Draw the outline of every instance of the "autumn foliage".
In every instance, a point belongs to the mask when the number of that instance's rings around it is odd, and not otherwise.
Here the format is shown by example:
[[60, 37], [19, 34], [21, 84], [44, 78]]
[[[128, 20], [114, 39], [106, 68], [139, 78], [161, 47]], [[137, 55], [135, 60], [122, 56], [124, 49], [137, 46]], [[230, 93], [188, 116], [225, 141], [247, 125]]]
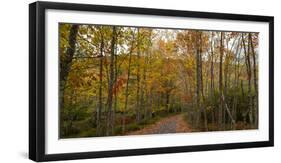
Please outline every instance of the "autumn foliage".
[[[59, 26], [59, 56], [60, 62], [59, 66], [60, 82], [59, 86], [60, 118], [60, 138], [99, 136], [127, 135], [134, 133], [154, 133], [151, 126], [155, 125], [163, 129], [164, 133], [174, 132], [219, 131], [245, 129], [258, 129], [258, 33], [252, 33], [173, 29], [167, 29], [97, 25], [78, 25], [62, 23]], [[169, 129], [161, 127], [160, 122], [164, 123]], [[182, 130], [172, 126], [182, 126]]]

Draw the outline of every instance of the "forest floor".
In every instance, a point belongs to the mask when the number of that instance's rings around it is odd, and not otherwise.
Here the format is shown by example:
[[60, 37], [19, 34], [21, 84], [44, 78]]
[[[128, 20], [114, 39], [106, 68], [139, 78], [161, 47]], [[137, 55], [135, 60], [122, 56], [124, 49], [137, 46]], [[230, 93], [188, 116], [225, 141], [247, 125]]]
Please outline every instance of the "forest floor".
[[135, 131], [133, 131], [126, 134], [128, 135], [139, 135], [154, 134], [158, 134], [175, 133], [192, 132], [191, 128], [188, 125], [184, 119], [183, 115], [181, 114], [177, 114], [179, 115], [175, 115], [165, 118], [164, 118], [154, 124], [149, 125], [146, 127], [142, 129]]

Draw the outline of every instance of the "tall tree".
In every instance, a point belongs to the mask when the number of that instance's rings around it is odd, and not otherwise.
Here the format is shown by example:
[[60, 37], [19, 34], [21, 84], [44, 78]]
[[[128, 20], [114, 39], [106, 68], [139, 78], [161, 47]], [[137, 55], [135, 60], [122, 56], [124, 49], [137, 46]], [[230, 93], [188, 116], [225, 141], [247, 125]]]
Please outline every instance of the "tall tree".
[[242, 39], [243, 43], [244, 50], [245, 56], [245, 62], [247, 71], [248, 79], [248, 102], [249, 100], [247, 115], [248, 113], [249, 119], [249, 121], [252, 126], [253, 123], [252, 102], [251, 84], [252, 76], [251, 64], [250, 57], [250, 38], [248, 33], [248, 37], [247, 48], [246, 46], [246, 42], [244, 36], [244, 34], [242, 34], [243, 40]]
[[220, 48], [219, 65], [219, 90], [220, 102], [218, 114], [218, 123], [219, 129], [222, 129], [223, 111], [223, 98], [222, 100], [223, 94], [223, 78], [222, 73], [223, 69], [222, 65], [223, 61], [224, 49], [224, 32], [220, 32]]
[[140, 83], [140, 56], [141, 50], [140, 52], [141, 40], [141, 35], [139, 27], [137, 30], [137, 62], [136, 60], [137, 64], [137, 80], [136, 101], [136, 122], [139, 123], [140, 123], [141, 118], [140, 97], [140, 86], [141, 88]]
[[[213, 105], [215, 99], [214, 100], [215, 94], [215, 89], [214, 74], [214, 56], [215, 58], [214, 54], [215, 56], [214, 51], [214, 45], [215, 47], [214, 39], [215, 33], [213, 32], [212, 31], [210, 36], [211, 38], [210, 48], [211, 52], [211, 64], [210, 68], [211, 66], [210, 71], [211, 77], [210, 81], [211, 79], [210, 84], [210, 96], [212, 103], [212, 105]], [[214, 116], [215, 112], [215, 107], [213, 106], [212, 107], [212, 120], [214, 124], [215, 118], [215, 114]]]
[[254, 127], [257, 127], [258, 125], [258, 106], [259, 102], [258, 97], [258, 92], [257, 75], [257, 70], [256, 59], [256, 55], [254, 46], [253, 42], [253, 38], [251, 33], [249, 33], [249, 38], [251, 49], [251, 54], [253, 62], [253, 69], [254, 85], [254, 89], [255, 93], [254, 98], [255, 96], [255, 103], [256, 101], [254, 108], [254, 117], [255, 115], [254, 122]]
[[103, 57], [104, 47], [104, 38], [103, 33], [101, 27], [100, 30], [100, 36], [101, 38], [99, 59], [100, 59], [99, 68], [99, 102], [98, 102], [99, 104], [96, 115], [97, 116], [96, 119], [97, 130], [96, 131], [96, 135], [99, 136], [101, 135], [101, 115], [103, 103], [102, 100], [102, 93], [103, 77], [103, 59], [104, 55]]
[[[202, 102], [203, 103], [205, 103], [204, 86], [203, 83], [203, 68], [202, 63], [203, 65], [202, 56], [203, 52], [202, 51], [203, 48], [202, 48], [204, 44], [203, 37], [203, 32], [199, 32], [199, 64], [200, 68], [199, 66], [200, 72], [200, 82], [199, 80], [200, 84], [201, 98], [200, 98]], [[206, 131], [208, 131], [208, 127], [207, 116], [206, 109], [203, 104], [201, 104], [200, 109], [202, 113], [203, 111], [204, 119], [204, 126]]]
[[134, 30], [130, 32], [132, 32], [132, 37], [130, 50], [128, 55], [129, 55], [128, 67], [127, 72], [126, 88], [125, 91], [125, 104], [124, 109], [122, 115], [123, 113], [122, 118], [122, 133], [125, 133], [126, 117], [125, 115], [127, 110], [128, 105], [129, 89], [129, 84], [131, 69], [132, 55], [134, 48], [135, 36], [135, 32]]
[[114, 25], [112, 28], [112, 35], [111, 46], [110, 63], [109, 68], [110, 66], [109, 75], [110, 75], [109, 79], [108, 96], [108, 107], [107, 124], [107, 135], [110, 135], [113, 127], [112, 124], [112, 109], [113, 95], [113, 91], [114, 73], [114, 64], [115, 52], [116, 34], [116, 28]]
[[79, 27], [79, 25], [72, 25], [70, 29], [70, 31], [68, 39], [68, 43], [69, 45], [66, 52], [65, 56], [61, 55], [60, 56], [60, 108], [63, 109], [64, 105], [64, 92], [67, 79], [70, 69], [73, 57], [75, 52], [76, 46], [76, 39]]
[[200, 35], [198, 31], [195, 32], [196, 47], [195, 45], [196, 51], [196, 102], [197, 118], [197, 123], [196, 121], [197, 128], [200, 124], [201, 114], [201, 99], [200, 95], [201, 87], [201, 66], [200, 61], [201, 63], [200, 45], [199, 38], [200, 40]]

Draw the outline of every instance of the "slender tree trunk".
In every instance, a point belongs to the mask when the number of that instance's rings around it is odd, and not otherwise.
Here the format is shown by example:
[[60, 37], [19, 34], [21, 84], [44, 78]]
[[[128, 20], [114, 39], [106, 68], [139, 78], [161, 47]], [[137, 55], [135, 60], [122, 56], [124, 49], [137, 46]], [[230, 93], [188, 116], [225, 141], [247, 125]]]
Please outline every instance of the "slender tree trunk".
[[101, 115], [103, 103], [102, 102], [102, 91], [103, 75], [103, 55], [104, 43], [103, 36], [101, 33], [101, 37], [100, 52], [99, 56], [100, 58], [100, 65], [99, 70], [100, 68], [99, 77], [99, 103], [96, 115], [96, 124], [97, 128], [96, 131], [96, 135], [99, 136], [101, 135]]
[[[118, 97], [118, 93], [119, 92], [115, 91], [114, 96], [114, 107], [112, 117], [112, 132], [113, 136], [115, 134], [115, 130], [113, 129], [115, 129], [116, 113], [117, 109]], [[118, 71], [119, 71], [117, 63], [118, 63], [118, 57], [116, 53], [117, 53], [117, 46], [115, 46], [115, 57], [114, 61], [115, 59], [114, 64], [115, 70], [114, 79], [114, 83], [117, 83], [118, 75]]]
[[[249, 107], [247, 113], [248, 111], [249, 121], [252, 126], [253, 122], [252, 105], [252, 101], [251, 84], [251, 76], [252, 78], [251, 68], [250, 53], [249, 54], [250, 46], [250, 40], [248, 36], [248, 45], [246, 49], [246, 46], [244, 36], [243, 38], [243, 42], [245, 57], [245, 61], [247, 70], [248, 80], [248, 95], [249, 105], [248, 105]], [[243, 34], [241, 35], [243, 36]]]
[[147, 108], [146, 104], [147, 100], [146, 101], [144, 96], [146, 96], [147, 98], [148, 94], [147, 96], [146, 83], [146, 73], [147, 65], [146, 67], [147, 63], [147, 56], [145, 56], [144, 61], [143, 75], [141, 91], [141, 97], [140, 102], [141, 100], [140, 105], [142, 109], [143, 107], [144, 113], [144, 120], [146, 120], [147, 114]]
[[110, 79], [110, 72], [108, 71], [110, 71], [108, 67], [108, 56], [107, 58], [106, 54], [105, 52], [104, 59], [103, 58], [104, 62], [103, 64], [105, 69], [107, 84], [107, 89], [109, 89], [109, 87], [110, 83], [109, 85]]
[[140, 123], [141, 118], [140, 107], [140, 40], [141, 42], [140, 37], [140, 32], [138, 27], [137, 32], [137, 83], [136, 98], [136, 122], [139, 123]]
[[132, 53], [134, 48], [133, 45], [134, 47], [135, 36], [133, 32], [132, 41], [131, 47], [130, 49], [129, 56], [127, 76], [126, 86], [125, 95], [125, 104], [124, 109], [122, 113], [122, 133], [125, 133], [125, 122], [126, 114], [125, 116], [127, 109], [128, 102], [129, 90], [129, 86], [130, 74], [131, 70], [130, 72], [131, 67]]
[[254, 114], [255, 116], [254, 121], [255, 119], [254, 123], [254, 126], [257, 127], [258, 125], [258, 109], [259, 111], [258, 106], [259, 102], [258, 97], [258, 87], [257, 80], [256, 59], [255, 49], [254, 48], [253, 41], [251, 33], [249, 33], [249, 36], [251, 48], [253, 63], [253, 70], [254, 80], [254, 84], [255, 96], [254, 94], [256, 104], [254, 108]]
[[220, 99], [220, 103], [218, 115], [218, 124], [220, 131], [222, 128], [222, 122], [223, 106], [223, 101], [222, 97], [223, 93], [223, 85], [222, 70], [222, 66], [224, 51], [224, 47], [223, 43], [224, 33], [222, 32], [221, 31], [220, 47], [220, 55], [219, 59], [220, 57], [219, 64], [219, 89]]
[[204, 102], [199, 105], [201, 105], [200, 108], [203, 112], [204, 118], [204, 123], [205, 131], [208, 131], [208, 126], [207, 117], [206, 108], [204, 108], [205, 106], [203, 105], [205, 102], [204, 90], [203, 79], [203, 72], [202, 57], [202, 45], [203, 47], [202, 38], [202, 32], [200, 32], [199, 37], [199, 43], [200, 41], [199, 50], [199, 58], [200, 74], [200, 83], [201, 89], [200, 87], [201, 91], [201, 97], [203, 101]]
[[[147, 99], [148, 102], [149, 100], [149, 106], [147, 106], [148, 108], [148, 116], [150, 120], [152, 117], [153, 108], [154, 102], [153, 92], [151, 88], [150, 88], [149, 92], [149, 96], [146, 97], [151, 99]], [[149, 48], [149, 50], [148, 55], [149, 53], [147, 62], [148, 66], [148, 69], [150, 69], [149, 65], [150, 65], [151, 52]]]
[[[235, 67], [234, 74], [235, 72], [234, 82], [234, 86], [235, 90], [237, 90], [238, 92], [235, 92], [233, 103], [233, 105], [232, 116], [235, 121], [237, 121], [237, 111], [238, 97], [239, 93], [238, 89], [239, 91], [239, 79], [240, 75], [239, 71], [240, 65], [240, 56], [242, 47], [240, 42], [240, 38], [237, 45], [235, 62]], [[233, 129], [237, 128], [235, 127], [237, 126], [233, 126]]]
[[[226, 41], [225, 46], [226, 44], [225, 56], [224, 65], [223, 63], [224, 68], [223, 71], [224, 75], [223, 80], [224, 78], [224, 85], [223, 92], [224, 96], [228, 97], [227, 95], [228, 91], [227, 93], [228, 89], [228, 72], [229, 62], [228, 41]], [[223, 122], [223, 129], [225, 130], [226, 125], [227, 121], [226, 107], [224, 107], [223, 112], [223, 116], [222, 120]], [[226, 97], [225, 101], [227, 104], [228, 99]]]
[[201, 77], [200, 63], [201, 59], [200, 60], [199, 40], [199, 34], [200, 33], [196, 32], [196, 103], [197, 119], [196, 125], [198, 128], [200, 124], [201, 114], [201, 106], [200, 102], [201, 100], [200, 99]]
[[210, 70], [211, 78], [210, 95], [210, 98], [212, 102], [211, 105], [212, 103], [212, 123], [215, 123], [215, 108], [214, 104], [215, 96], [215, 92], [214, 77], [214, 52], [213, 48], [215, 45], [213, 39], [214, 34], [212, 31], [211, 35], [212, 39], [211, 37], [211, 66]]
[[110, 74], [109, 81], [108, 98], [108, 107], [107, 124], [107, 134], [105, 135], [111, 135], [111, 131], [113, 130], [112, 121], [112, 107], [113, 95], [113, 91], [114, 73], [114, 63], [115, 51], [116, 33], [116, 28], [114, 25], [112, 28], [112, 35], [111, 46], [110, 63], [110, 68], [109, 72]]

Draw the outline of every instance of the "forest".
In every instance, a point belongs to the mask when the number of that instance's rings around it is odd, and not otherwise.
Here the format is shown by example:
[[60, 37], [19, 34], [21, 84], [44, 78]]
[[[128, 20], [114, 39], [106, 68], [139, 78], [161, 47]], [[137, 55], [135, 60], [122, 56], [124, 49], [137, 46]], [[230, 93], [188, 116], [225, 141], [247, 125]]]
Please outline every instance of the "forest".
[[59, 134], [59, 138], [70, 138], [91, 137], [174, 133], [258, 129], [258, 114], [258, 39], [259, 33], [186, 29], [172, 29], [144, 27], [134, 27], [102, 25], [59, 23], [59, 30]]

